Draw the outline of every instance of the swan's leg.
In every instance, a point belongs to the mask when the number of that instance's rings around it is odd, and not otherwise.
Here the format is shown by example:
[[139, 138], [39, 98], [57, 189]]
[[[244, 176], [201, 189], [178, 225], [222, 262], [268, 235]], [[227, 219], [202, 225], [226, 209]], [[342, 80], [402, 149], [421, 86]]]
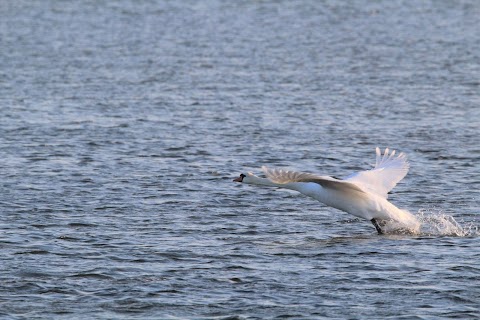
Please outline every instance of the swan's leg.
[[375, 227], [378, 233], [379, 234], [383, 234], [383, 232], [380, 227], [376, 220], [374, 218], [370, 220]]

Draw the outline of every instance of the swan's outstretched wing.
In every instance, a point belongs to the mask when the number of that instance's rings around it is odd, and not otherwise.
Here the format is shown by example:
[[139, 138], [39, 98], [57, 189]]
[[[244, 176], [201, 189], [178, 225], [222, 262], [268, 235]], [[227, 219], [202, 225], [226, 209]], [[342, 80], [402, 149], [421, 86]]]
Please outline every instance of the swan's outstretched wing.
[[402, 153], [395, 157], [395, 149], [390, 154], [388, 148], [385, 149], [383, 157], [379, 148], [377, 146], [376, 151], [376, 163], [374, 168], [370, 170], [355, 173], [345, 178], [345, 180], [358, 185], [360, 188], [365, 189], [386, 199], [388, 198], [388, 192], [394, 188], [396, 184], [404, 178], [408, 172], [409, 166], [406, 155]]
[[323, 187], [337, 190], [342, 191], [355, 191], [363, 193], [366, 192], [360, 187], [353, 183], [343, 180], [336, 179], [332, 177], [326, 176], [321, 176], [309, 173], [292, 171], [273, 168], [269, 168], [263, 165], [262, 169], [269, 180], [275, 183], [284, 184], [294, 182], [313, 182], [319, 184]]

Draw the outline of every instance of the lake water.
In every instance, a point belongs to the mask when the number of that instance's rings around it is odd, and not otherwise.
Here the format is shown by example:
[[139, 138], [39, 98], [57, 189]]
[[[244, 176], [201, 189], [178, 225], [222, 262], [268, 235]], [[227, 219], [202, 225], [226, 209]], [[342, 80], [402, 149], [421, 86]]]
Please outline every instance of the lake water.
[[[46, 1], [6, 0], [0, 2], [0, 315], [4, 319], [192, 319], [381, 318], [424, 319], [480, 317], [480, 2], [476, 1], [171, 1]], [[375, 146], [394, 148], [409, 155], [411, 171], [389, 197], [394, 204], [418, 215], [423, 224], [420, 235], [377, 235], [372, 225], [296, 193], [233, 183], [232, 179], [249, 170], [259, 174], [261, 164], [338, 176], [370, 168], [375, 159]]]

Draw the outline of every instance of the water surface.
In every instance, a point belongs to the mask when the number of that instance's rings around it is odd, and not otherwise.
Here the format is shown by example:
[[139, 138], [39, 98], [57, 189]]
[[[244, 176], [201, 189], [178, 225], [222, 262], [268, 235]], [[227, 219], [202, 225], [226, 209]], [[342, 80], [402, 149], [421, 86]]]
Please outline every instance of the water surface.
[[[271, 2], [267, 1], [124, 1], [112, 2], [4, 1], [0, 2], [0, 317], [13, 319], [90, 318], [228, 319], [303, 318], [478, 318], [480, 314], [479, 260], [480, 120], [480, 6], [478, 2], [368, 1], [341, 3], [334, 1]], [[421, 235], [377, 235], [372, 225], [293, 192], [234, 184], [231, 180], [240, 173], [268, 165], [338, 176], [370, 168], [377, 146], [394, 148], [409, 155], [411, 171], [390, 197], [393, 203], [418, 215], [424, 223]]]

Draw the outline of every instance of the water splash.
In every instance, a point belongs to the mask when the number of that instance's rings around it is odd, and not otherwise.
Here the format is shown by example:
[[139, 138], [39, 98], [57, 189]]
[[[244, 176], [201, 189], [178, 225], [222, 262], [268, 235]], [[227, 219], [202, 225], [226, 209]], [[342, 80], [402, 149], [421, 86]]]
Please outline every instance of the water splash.
[[480, 232], [479, 227], [475, 225], [472, 222], [462, 223], [457, 222], [454, 217], [434, 209], [420, 209], [416, 215], [416, 218], [420, 221], [421, 225], [419, 232], [421, 235], [434, 236], [447, 236], [464, 237], [479, 236]]
[[390, 220], [381, 222], [382, 229], [386, 234], [393, 235], [403, 235], [426, 236], [440, 236], [463, 237], [471, 237], [480, 236], [480, 228], [472, 222], [457, 222], [453, 216], [446, 214], [439, 210], [433, 209], [420, 209], [415, 216], [419, 223], [418, 225], [413, 228], [406, 228], [403, 221], [398, 222]]

